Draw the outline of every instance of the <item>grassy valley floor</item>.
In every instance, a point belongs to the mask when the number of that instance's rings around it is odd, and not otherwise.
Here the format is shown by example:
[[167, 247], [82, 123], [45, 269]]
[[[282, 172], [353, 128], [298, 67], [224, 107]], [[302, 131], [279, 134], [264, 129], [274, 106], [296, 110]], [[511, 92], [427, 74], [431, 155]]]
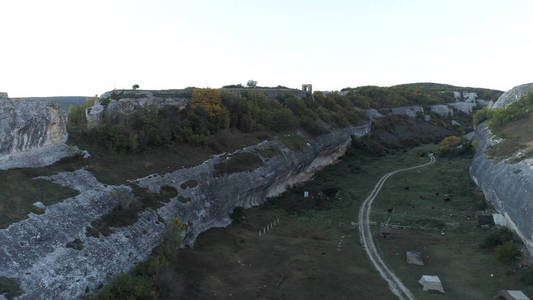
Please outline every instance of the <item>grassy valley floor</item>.
[[[193, 249], [178, 250], [178, 263], [173, 269], [182, 276], [183, 299], [395, 299], [370, 263], [360, 244], [358, 232], [354, 228], [360, 204], [380, 177], [388, 171], [428, 161], [424, 153], [437, 150], [435, 145], [425, 145], [403, 152], [398, 152], [381, 157], [371, 157], [356, 154], [348, 155], [339, 163], [316, 174], [313, 180], [284, 194], [261, 207], [245, 210], [243, 223], [232, 225], [225, 229], [212, 229], [200, 235]], [[482, 206], [482, 197], [477, 193], [468, 175], [469, 158], [439, 158], [438, 162], [430, 167], [393, 176], [386, 184], [374, 204], [373, 220], [379, 223], [390, 219], [390, 224], [406, 226], [410, 229], [393, 229], [392, 236], [384, 239], [377, 236], [379, 226], [375, 226], [377, 243], [387, 262], [419, 299], [488, 299], [501, 289], [522, 289], [528, 295], [533, 294], [533, 289], [520, 283], [512, 267], [504, 265], [497, 260], [493, 251], [481, 250], [479, 244], [493, 229], [478, 228], [475, 214]], [[439, 275], [447, 292], [445, 295], [434, 295], [423, 292], [417, 281], [422, 274]], [[405, 263], [405, 250], [421, 250], [427, 262], [426, 266], [412, 266]], [[258, 231], [279, 217], [281, 221], [262, 238], [258, 238]], [[310, 198], [303, 198], [304, 191], [309, 191]]]
[[[482, 228], [478, 226], [476, 214], [483, 206], [481, 194], [477, 191], [468, 174], [470, 158], [439, 158], [434, 166], [404, 173], [399, 176], [394, 176], [387, 182], [376, 200], [373, 209], [373, 220], [384, 222], [390, 218], [390, 223], [407, 227], [394, 229], [389, 238], [377, 237], [378, 244], [387, 262], [419, 299], [489, 299], [502, 289], [521, 289], [528, 295], [533, 295], [533, 287], [522, 284], [519, 280], [519, 273], [513, 265], [504, 265], [496, 259], [494, 251], [480, 249], [480, 243], [496, 228]], [[423, 292], [417, 282], [422, 275], [438, 275], [443, 283], [446, 295], [434, 295]], [[406, 265], [405, 260], [405, 252], [411, 250], [421, 251], [426, 261], [426, 266]]]

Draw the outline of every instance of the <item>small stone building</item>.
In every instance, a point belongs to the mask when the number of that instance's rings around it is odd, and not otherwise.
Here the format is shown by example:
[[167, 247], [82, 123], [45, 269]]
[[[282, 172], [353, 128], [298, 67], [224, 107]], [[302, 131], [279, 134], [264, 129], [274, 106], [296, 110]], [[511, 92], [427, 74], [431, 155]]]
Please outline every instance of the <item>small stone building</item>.
[[312, 94], [312, 84], [302, 84], [302, 91], [307, 94]]

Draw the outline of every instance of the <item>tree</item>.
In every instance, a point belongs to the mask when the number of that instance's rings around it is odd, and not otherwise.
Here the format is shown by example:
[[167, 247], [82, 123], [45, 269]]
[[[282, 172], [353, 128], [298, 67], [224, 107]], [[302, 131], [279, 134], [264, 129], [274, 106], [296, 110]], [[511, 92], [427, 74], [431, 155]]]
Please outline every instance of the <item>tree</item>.
[[511, 264], [517, 262], [521, 256], [521, 252], [519, 248], [515, 243], [511, 241], [508, 241], [503, 244], [497, 247], [496, 250], [496, 256], [499, 261], [505, 264]]
[[460, 145], [462, 140], [460, 137], [454, 136], [450, 136], [443, 139], [440, 144], [440, 154], [443, 155], [448, 155], [455, 151], [459, 145]]
[[141, 87], [137, 84], [134, 84], [132, 87], [133, 90], [135, 90]]
[[211, 89], [207, 88], [205, 89], [195, 88], [192, 94], [190, 104], [191, 108], [195, 109], [199, 107], [206, 111], [208, 114], [210, 123], [214, 125], [215, 129], [224, 128], [229, 128], [230, 116], [229, 111], [224, 107], [222, 105], [221, 96], [219, 90]]
[[247, 85], [247, 87], [251, 88], [255, 88], [257, 85], [257, 81], [253, 80], [248, 80]]

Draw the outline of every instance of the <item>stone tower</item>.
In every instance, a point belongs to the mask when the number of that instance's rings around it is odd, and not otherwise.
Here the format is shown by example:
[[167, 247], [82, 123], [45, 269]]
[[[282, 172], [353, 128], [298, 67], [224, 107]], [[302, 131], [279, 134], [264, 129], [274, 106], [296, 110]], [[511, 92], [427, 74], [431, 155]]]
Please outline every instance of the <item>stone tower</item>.
[[302, 90], [303, 92], [308, 94], [312, 94], [312, 84], [302, 84]]

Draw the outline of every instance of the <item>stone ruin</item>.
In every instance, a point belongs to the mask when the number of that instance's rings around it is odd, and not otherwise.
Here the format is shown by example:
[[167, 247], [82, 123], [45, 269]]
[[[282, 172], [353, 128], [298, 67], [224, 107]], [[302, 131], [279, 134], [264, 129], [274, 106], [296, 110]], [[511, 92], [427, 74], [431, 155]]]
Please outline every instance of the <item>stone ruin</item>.
[[312, 84], [302, 84], [302, 91], [307, 94], [312, 94]]

